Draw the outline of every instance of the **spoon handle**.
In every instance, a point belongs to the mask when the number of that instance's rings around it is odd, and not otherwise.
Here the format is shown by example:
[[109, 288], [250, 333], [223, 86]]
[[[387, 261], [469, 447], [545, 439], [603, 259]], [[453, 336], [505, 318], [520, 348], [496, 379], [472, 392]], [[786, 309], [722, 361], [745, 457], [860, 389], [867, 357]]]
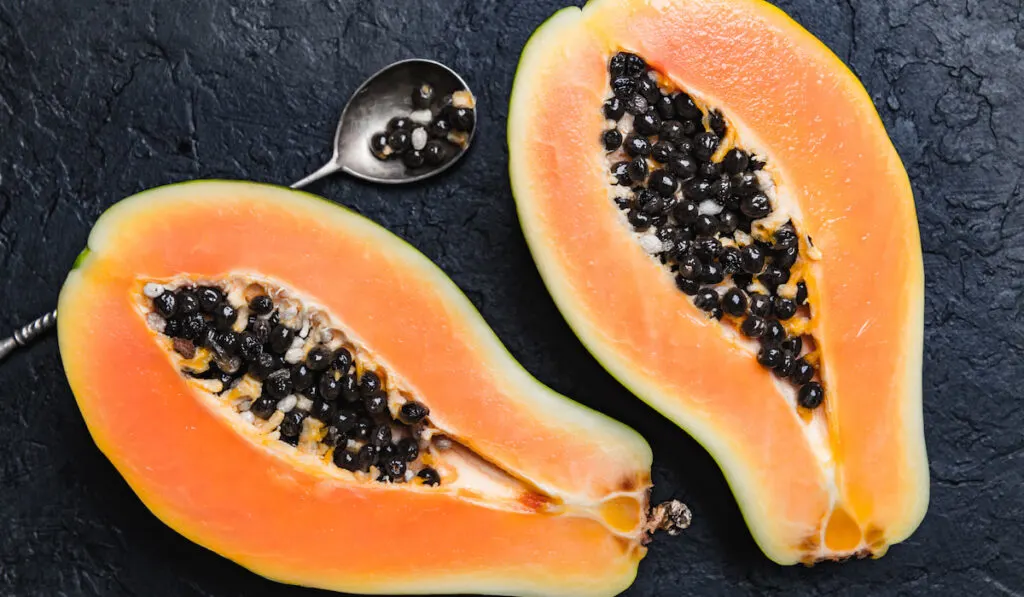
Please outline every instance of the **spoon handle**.
[[290, 185], [290, 188], [295, 189], [300, 189], [315, 181], [339, 171], [341, 167], [340, 163], [333, 158], [317, 170], [300, 180]]
[[44, 315], [16, 330], [11, 337], [0, 341], [0, 361], [2, 361], [17, 348], [26, 345], [53, 327], [56, 322], [57, 311], [55, 310]]

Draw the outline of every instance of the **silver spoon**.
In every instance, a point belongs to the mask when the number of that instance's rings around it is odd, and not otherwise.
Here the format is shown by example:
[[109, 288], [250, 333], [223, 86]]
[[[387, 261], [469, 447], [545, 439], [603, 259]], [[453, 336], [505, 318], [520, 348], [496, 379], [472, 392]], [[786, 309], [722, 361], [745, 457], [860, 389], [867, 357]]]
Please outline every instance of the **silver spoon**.
[[[454, 145], [455, 151], [445, 162], [435, 167], [426, 167], [410, 171], [398, 160], [381, 161], [372, 154], [369, 145], [371, 135], [384, 129], [388, 121], [396, 115], [408, 115], [412, 110], [411, 97], [414, 89], [424, 83], [432, 85], [436, 97], [441, 98], [459, 91], [470, 91], [468, 85], [458, 74], [439, 62], [423, 59], [410, 59], [393, 63], [378, 71], [358, 88], [342, 111], [335, 134], [332, 158], [319, 169], [289, 186], [297, 189], [336, 172], [341, 171], [370, 182], [386, 184], [401, 184], [419, 181], [447, 170], [464, 155], [475, 133], [475, 125], [462, 146]], [[57, 313], [55, 309], [18, 329], [10, 337], [0, 341], [0, 362], [18, 348], [26, 345], [55, 326]]]
[[329, 161], [310, 175], [290, 186], [300, 188], [327, 175], [340, 171], [371, 182], [387, 184], [399, 184], [419, 181], [447, 170], [463, 156], [471, 141], [476, 127], [471, 130], [463, 147], [456, 146], [456, 153], [439, 166], [408, 171], [399, 160], [380, 161], [369, 150], [370, 135], [382, 130], [393, 116], [411, 112], [411, 92], [422, 83], [432, 85], [436, 97], [446, 97], [458, 91], [469, 91], [468, 85], [458, 74], [438, 62], [422, 59], [411, 59], [394, 63], [377, 72], [357, 89], [342, 112], [334, 139], [333, 155]]

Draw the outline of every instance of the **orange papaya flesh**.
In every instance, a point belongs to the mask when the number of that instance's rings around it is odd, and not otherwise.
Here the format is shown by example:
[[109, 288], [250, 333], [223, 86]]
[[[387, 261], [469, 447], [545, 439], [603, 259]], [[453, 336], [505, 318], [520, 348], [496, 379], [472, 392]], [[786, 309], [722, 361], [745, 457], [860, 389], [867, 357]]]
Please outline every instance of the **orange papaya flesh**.
[[[659, 2], [592, 0], [584, 9], [564, 8], [537, 30], [524, 50], [513, 89], [509, 120], [510, 176], [522, 226], [540, 271], [561, 312], [590, 351], [620, 382], [702, 442], [723, 469], [754, 538], [768, 557], [783, 564], [886, 553], [887, 547], [908, 537], [920, 523], [928, 502], [928, 469], [922, 431], [921, 394], [923, 267], [912, 193], [904, 170], [862, 85], [827, 48], [778, 9], [757, 0], [664, 0]], [[800, 256], [778, 294], [792, 299], [798, 279], [806, 284], [807, 306], [783, 324], [787, 333], [804, 339], [804, 358], [814, 367], [825, 397], [819, 408], [802, 408], [795, 386], [757, 363], [760, 346], [741, 331], [742, 317], [709, 318], [677, 285], [676, 274], [651, 254], [641, 229], [628, 215], [638, 202], [608, 170], [622, 150], [607, 153], [601, 137], [610, 126], [602, 106], [613, 93], [609, 80], [611, 58], [622, 51], [639, 55], [653, 71], [664, 95], [672, 89], [686, 91], [703, 111], [700, 130], [711, 129], [711, 116], [717, 109], [729, 127], [710, 161], [721, 164], [729, 148], [742, 148], [765, 164], [757, 176], [770, 200], [773, 213], [762, 220], [751, 218], [749, 239], [724, 241], [739, 246], [756, 240], [769, 241], [780, 226], [791, 225], [798, 235]], [[756, 276], [747, 290], [767, 291]], [[685, 185], [674, 201], [690, 198]]]
[[[184, 536], [266, 577], [288, 583], [362, 593], [462, 592], [522, 595], [613, 595], [631, 584], [645, 549], [651, 453], [643, 439], [630, 429], [557, 394], [533, 379], [514, 361], [454, 284], [422, 254], [370, 221], [311, 195], [264, 185], [228, 182], [194, 182], [153, 189], [120, 202], [100, 218], [60, 294], [58, 329], [66, 375], [94, 440], [152, 512]], [[345, 340], [364, 370], [376, 367], [388, 388], [390, 401], [412, 399], [429, 408], [422, 448], [440, 474], [439, 485], [379, 481], [375, 470], [353, 472], [332, 464], [332, 450], [310, 448], [307, 428], [296, 447], [280, 440], [273, 419], [246, 418], [236, 408], [245, 380], [225, 392], [218, 382], [181, 373], [210, 359], [202, 345], [185, 350], [159, 331], [149, 284], [227, 284], [254, 279], [282, 305], [279, 289], [317, 310]]]

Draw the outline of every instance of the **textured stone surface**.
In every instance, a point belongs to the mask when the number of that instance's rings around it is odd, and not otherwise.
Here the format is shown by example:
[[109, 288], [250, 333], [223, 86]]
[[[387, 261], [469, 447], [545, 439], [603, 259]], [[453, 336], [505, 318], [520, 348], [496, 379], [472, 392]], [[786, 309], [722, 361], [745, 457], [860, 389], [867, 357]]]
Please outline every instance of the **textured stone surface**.
[[[439, 58], [464, 74], [479, 95], [481, 122], [476, 144], [466, 160], [451, 174], [412, 188], [376, 188], [338, 177], [311, 189], [364, 212], [422, 249], [461, 285], [512, 351], [541, 380], [638, 428], [654, 445], [656, 498], [684, 498], [696, 513], [693, 529], [680, 539], [657, 538], [629, 595], [790, 595], [1024, 594], [1024, 421], [1019, 384], [1024, 378], [1024, 204], [1021, 197], [1024, 172], [1024, 8], [1019, 0], [787, 0], [781, 5], [838, 53], [862, 77], [914, 180], [927, 268], [926, 350], [924, 364], [925, 417], [933, 483], [930, 513], [916, 535], [881, 560], [781, 569], [760, 556], [714, 463], [696, 443], [630, 395], [599, 368], [573, 336], [546, 293], [521, 237], [507, 180], [504, 129], [509, 91], [520, 48], [532, 30], [559, 6], [559, 0], [317, 1], [200, 0], [196, 2], [0, 0], [0, 331], [51, 309], [64, 276], [97, 216], [115, 200], [147, 187], [197, 177], [249, 178], [287, 184], [323, 162], [336, 116], [361, 79], [389, 61], [414, 56]], [[0, 447], [0, 595], [134, 595], [159, 596], [312, 595], [317, 592], [272, 584], [186, 541], [149, 514], [91, 442], [63, 376], [53, 335], [0, 366]]]

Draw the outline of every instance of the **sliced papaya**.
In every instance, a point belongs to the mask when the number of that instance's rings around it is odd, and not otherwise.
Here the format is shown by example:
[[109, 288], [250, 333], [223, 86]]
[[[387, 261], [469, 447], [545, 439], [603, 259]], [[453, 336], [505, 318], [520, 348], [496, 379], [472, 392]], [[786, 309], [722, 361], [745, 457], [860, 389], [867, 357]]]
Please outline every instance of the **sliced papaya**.
[[613, 595], [632, 583], [648, 531], [659, 522], [648, 515], [651, 450], [637, 433], [544, 387], [514, 361], [455, 285], [423, 255], [374, 223], [311, 195], [270, 186], [231, 182], [194, 182], [153, 189], [120, 202], [101, 216], [59, 297], [59, 342], [67, 377], [94, 440], [153, 514], [186, 537], [266, 577], [289, 583], [354, 592], [461, 592], [534, 595]]
[[775, 7], [757, 0], [592, 0], [584, 9], [564, 8], [538, 29], [524, 49], [514, 85], [508, 127], [511, 180], [522, 226], [542, 276], [562, 313], [594, 356], [624, 385], [702, 442], [723, 469], [754, 538], [768, 557], [782, 564], [885, 554], [887, 547], [908, 537], [920, 523], [928, 502], [928, 471], [922, 427], [921, 390], [923, 267], [913, 198], [907, 175], [869, 98], [857, 79], [825, 46]]

